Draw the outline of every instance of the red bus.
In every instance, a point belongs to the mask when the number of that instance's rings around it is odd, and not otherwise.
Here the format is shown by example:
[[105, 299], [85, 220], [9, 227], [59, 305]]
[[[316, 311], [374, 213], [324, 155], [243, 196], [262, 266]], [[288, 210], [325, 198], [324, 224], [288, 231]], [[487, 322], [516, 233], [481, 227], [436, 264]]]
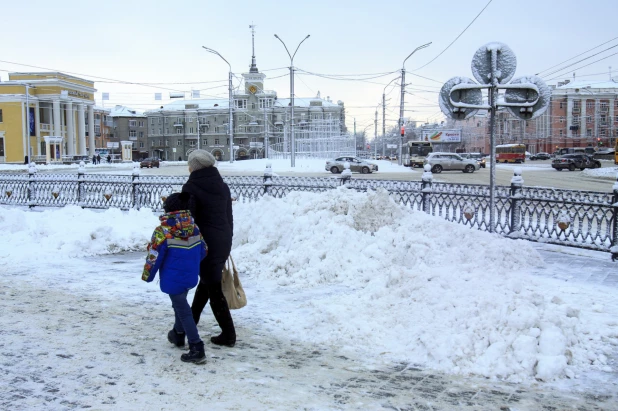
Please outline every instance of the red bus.
[[503, 145], [498, 145], [495, 147], [496, 155], [496, 163], [525, 163], [525, 158], [526, 146], [523, 144], [505, 144]]

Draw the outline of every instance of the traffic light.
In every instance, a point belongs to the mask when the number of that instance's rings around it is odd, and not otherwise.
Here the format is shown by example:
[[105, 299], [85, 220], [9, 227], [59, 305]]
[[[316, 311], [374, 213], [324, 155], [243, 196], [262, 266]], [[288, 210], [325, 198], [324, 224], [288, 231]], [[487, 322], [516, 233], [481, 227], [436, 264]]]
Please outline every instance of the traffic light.
[[597, 145], [600, 146], [602, 145], [601, 139], [599, 138], [597, 138]]
[[403, 137], [405, 134], [405, 126], [402, 126], [401, 129], [401, 136]]

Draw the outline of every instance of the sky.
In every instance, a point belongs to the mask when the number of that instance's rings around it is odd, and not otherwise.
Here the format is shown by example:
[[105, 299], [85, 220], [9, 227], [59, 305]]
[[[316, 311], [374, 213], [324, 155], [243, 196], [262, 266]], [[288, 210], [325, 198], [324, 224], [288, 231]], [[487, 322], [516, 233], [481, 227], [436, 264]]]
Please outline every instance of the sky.
[[[295, 94], [300, 97], [327, 96], [346, 105], [346, 124], [353, 131], [355, 118], [358, 132], [373, 124], [376, 108], [381, 122], [382, 93], [387, 94], [386, 123], [394, 125], [399, 115], [400, 89], [386, 84], [398, 76], [404, 60], [418, 46], [431, 42], [431, 46], [417, 52], [407, 60], [406, 65], [406, 117], [420, 122], [444, 120], [437, 104], [437, 93], [444, 82], [455, 76], [471, 77], [470, 62], [476, 50], [487, 42], [500, 41], [511, 47], [518, 59], [517, 76], [538, 73], [558, 64], [557, 69], [618, 44], [614, 17], [618, 8], [614, 0], [563, 1], [558, 4], [551, 1], [455, 0], [405, 2], [398, 0], [368, 1], [364, 0], [314, 1], [307, 4], [266, 0], [223, 2], [186, 1], [176, 6], [164, 1], [134, 2], [111, 0], [103, 4], [79, 1], [36, 1], [12, 2], [2, 6], [4, 33], [16, 33], [5, 37], [0, 56], [0, 77], [6, 81], [8, 71], [46, 71], [28, 65], [57, 70], [95, 80], [97, 103], [102, 106], [101, 92], [110, 92], [110, 99], [105, 105], [124, 104], [136, 109], [152, 109], [166, 103], [170, 92], [200, 90], [201, 96], [227, 97], [227, 64], [217, 56], [207, 53], [202, 46], [215, 49], [230, 62], [237, 87], [241, 73], [247, 72], [251, 61], [251, 23], [256, 26], [255, 42], [257, 67], [267, 75], [265, 89], [276, 90], [280, 97], [289, 97], [289, 58], [283, 46], [273, 35], [278, 34], [292, 52], [306, 35], [310, 35], [297, 52], [294, 63], [298, 69], [317, 74], [337, 75], [336, 80], [296, 71]], [[609, 65], [618, 74], [618, 54], [584, 68], [577, 68], [616, 53], [617, 47], [545, 78], [551, 85], [564, 78], [572, 78], [572, 70], [589, 80], [609, 80]], [[154, 101], [156, 92], [163, 93], [164, 101]], [[463, 32], [454, 44], [446, 48]], [[479, 17], [466, 29], [485, 7]]]
[[[71, 206], [55, 209], [1, 206], [0, 222], [12, 239], [0, 249], [0, 265], [6, 267], [0, 280], [2, 317], [2, 355], [11, 360], [3, 363], [2, 377], [13, 397], [0, 397], [0, 403], [9, 399], [15, 408], [36, 409], [45, 405], [64, 410], [68, 404], [104, 408], [166, 409], [178, 401], [192, 409], [213, 398], [220, 409], [235, 409], [242, 403], [245, 409], [342, 409], [322, 403], [325, 395], [309, 395], [316, 378], [311, 367], [329, 367], [328, 357], [351, 359], [350, 368], [368, 371], [402, 365], [461, 377], [476, 390], [478, 378], [515, 383], [510, 389], [533, 387], [546, 393], [556, 387], [572, 398], [579, 390], [615, 392], [615, 348], [618, 336], [616, 287], [584, 280], [568, 269], [569, 253], [565, 248], [510, 239], [457, 224], [396, 204], [384, 190], [365, 193], [341, 188], [325, 193], [292, 192], [282, 199], [267, 197], [255, 203], [236, 202], [234, 207], [235, 228], [232, 251], [249, 302], [245, 308], [233, 312], [238, 338], [236, 348], [222, 351], [206, 344], [208, 363], [202, 368], [179, 362], [181, 351], [167, 343], [165, 336], [174, 318], [168, 297], [159, 291], [159, 282], [145, 283], [140, 278], [145, 256], [145, 246], [158, 222], [158, 214], [148, 210], [94, 210]], [[203, 340], [218, 331], [208, 310], [198, 326]], [[387, 402], [389, 398], [364, 398], [346, 384], [338, 386], [342, 393], [359, 400]], [[572, 254], [590, 256], [592, 265], [607, 260], [609, 254], [575, 249]], [[550, 265], [540, 252], [541, 248], [564, 255]], [[377, 409], [371, 402], [353, 409]], [[187, 385], [204, 388], [187, 390]]]

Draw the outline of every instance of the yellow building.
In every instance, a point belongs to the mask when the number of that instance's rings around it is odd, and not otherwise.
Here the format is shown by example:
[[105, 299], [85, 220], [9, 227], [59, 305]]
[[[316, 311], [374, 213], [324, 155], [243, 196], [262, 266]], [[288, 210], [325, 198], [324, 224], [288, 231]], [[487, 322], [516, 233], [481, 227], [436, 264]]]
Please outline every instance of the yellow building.
[[35, 73], [10, 73], [8, 81], [0, 82], [0, 163], [24, 163], [27, 155], [31, 161], [44, 162], [59, 162], [76, 158], [76, 156], [92, 156], [95, 150], [94, 89], [94, 82], [57, 72], [37, 72]]

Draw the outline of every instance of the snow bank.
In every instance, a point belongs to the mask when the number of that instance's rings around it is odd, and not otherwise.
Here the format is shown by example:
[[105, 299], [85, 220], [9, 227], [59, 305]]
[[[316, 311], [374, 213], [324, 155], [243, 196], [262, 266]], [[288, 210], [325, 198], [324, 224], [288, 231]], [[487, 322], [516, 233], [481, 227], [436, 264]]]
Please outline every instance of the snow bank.
[[397, 205], [382, 191], [363, 194], [342, 188], [325, 194], [292, 193], [284, 199], [265, 198], [256, 204], [239, 204], [235, 206], [235, 253], [242, 271], [252, 273], [259, 279], [275, 279], [281, 286], [312, 288], [325, 284], [343, 285], [349, 291], [299, 303], [308, 315], [291, 317], [282, 323], [292, 335], [300, 335], [316, 344], [342, 346], [369, 355], [379, 351], [383, 357], [459, 374], [472, 373], [511, 381], [548, 380], [574, 375], [579, 369], [590, 367], [589, 353], [603, 351], [587, 338], [581, 339], [582, 325], [578, 310], [562, 301], [544, 279], [528, 275], [527, 271], [543, 264], [537, 253], [527, 242], [510, 240], [492, 234], [471, 229]]

